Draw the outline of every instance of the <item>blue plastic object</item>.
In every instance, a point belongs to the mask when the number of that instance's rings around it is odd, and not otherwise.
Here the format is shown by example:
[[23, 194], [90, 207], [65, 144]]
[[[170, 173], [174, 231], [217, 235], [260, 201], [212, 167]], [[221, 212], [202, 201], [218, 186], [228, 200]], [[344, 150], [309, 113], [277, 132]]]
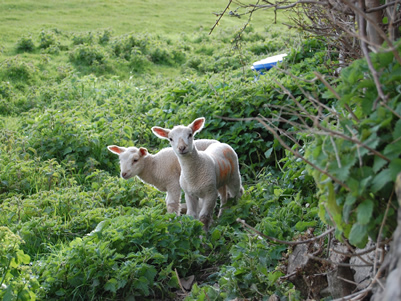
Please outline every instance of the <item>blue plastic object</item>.
[[257, 71], [261, 72], [262, 71], [269, 70], [279, 62], [283, 61], [283, 58], [288, 55], [286, 54], [281, 54], [273, 56], [272, 56], [262, 60], [258, 61], [254, 63], [253, 64], [251, 68], [253, 71]]

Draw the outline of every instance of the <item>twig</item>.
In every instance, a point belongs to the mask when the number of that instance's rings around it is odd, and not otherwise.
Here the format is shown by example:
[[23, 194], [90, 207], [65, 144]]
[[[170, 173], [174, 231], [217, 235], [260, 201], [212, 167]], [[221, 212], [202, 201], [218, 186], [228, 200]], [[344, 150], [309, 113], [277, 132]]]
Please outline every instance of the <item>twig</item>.
[[333, 146], [333, 147], [335, 154], [336, 160], [338, 164], [338, 167], [341, 168], [342, 168], [342, 166], [341, 162], [337, 148], [337, 147], [334, 140], [332, 136], [330, 136], [330, 140]]
[[[352, 1], [348, 0], [342, 0], [351, 7], [351, 9], [362, 17], [366, 20], [370, 22], [375, 29], [380, 35], [387, 43], [387, 44], [393, 53], [395, 57], [399, 64], [401, 64], [401, 59], [400, 55], [395, 47], [391, 41], [376, 22], [369, 17], [365, 12], [358, 7], [353, 4]], [[366, 57], [367, 58], [370, 56]]]
[[187, 293], [185, 289], [183, 287], [181, 283], [180, 278], [178, 274], [176, 267], [175, 269], [175, 273], [177, 277], [179, 285], [182, 291], [186, 294]]
[[373, 264], [361, 265], [351, 264], [343, 263], [339, 263], [326, 259], [314, 256], [310, 254], [307, 255], [307, 256], [312, 259], [323, 262], [329, 263], [333, 265], [347, 267], [369, 267], [373, 266]]
[[386, 211], [385, 212], [377, 238], [377, 245], [375, 250], [374, 263], [374, 274], [376, 274], [377, 262], [378, 253], [378, 249], [380, 244], [382, 233], [384, 227], [385, 221], [386, 221], [390, 205], [391, 202], [395, 191], [395, 188], [394, 188], [387, 203]]
[[229, 3], [228, 4], [224, 10], [220, 15], [218, 19], [217, 19], [215, 23], [211, 29], [209, 33], [209, 36], [213, 31], [214, 29], [218, 24], [223, 16], [226, 12], [230, 6], [232, 2], [232, 0], [229, 0]]
[[292, 273], [284, 276], [282, 276], [278, 279], [282, 280], [285, 280], [297, 274], [297, 271], [296, 271]]
[[315, 241], [324, 237], [335, 230], [333, 227], [320, 235], [307, 240], [299, 241], [285, 241], [269, 236], [268, 236], [249, 225], [243, 220], [239, 218], [238, 217], [236, 221], [240, 223], [244, 226], [250, 229], [259, 235], [265, 238], [274, 242], [289, 245], [296, 245], [308, 243]]
[[[324, 78], [321, 74], [315, 71], [313, 72], [315, 75], [315, 76], [325, 85], [327, 89], [329, 89], [338, 100], [342, 99], [341, 98], [340, 96], [333, 88]], [[351, 108], [346, 104], [345, 103], [345, 107], [347, 110], [351, 115], [355, 121], [359, 121], [359, 120], [353, 112]]]
[[[330, 251], [332, 251], [336, 253], [344, 256], [351, 257], [359, 256], [367, 254], [373, 251], [375, 251], [376, 247], [377, 246], [375, 246], [361, 252], [349, 253], [342, 252], [333, 248], [330, 249]], [[383, 246], [383, 245], [387, 244], [392, 241], [392, 238], [390, 238], [382, 242], [380, 242], [379, 246]]]
[[345, 282], [353, 284], [356, 286], [359, 284], [355, 282], [345, 278], [338, 276], [336, 278]]

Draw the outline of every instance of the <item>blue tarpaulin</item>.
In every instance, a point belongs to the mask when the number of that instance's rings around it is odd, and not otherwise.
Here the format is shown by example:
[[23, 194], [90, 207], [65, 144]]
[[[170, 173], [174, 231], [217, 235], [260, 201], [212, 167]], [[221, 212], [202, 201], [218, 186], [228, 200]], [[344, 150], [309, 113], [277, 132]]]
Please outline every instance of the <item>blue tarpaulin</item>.
[[260, 71], [258, 72], [266, 71], [270, 69], [274, 66], [279, 62], [283, 61], [283, 58], [288, 55], [286, 54], [281, 54], [273, 56], [272, 56], [262, 60], [258, 61], [254, 63], [253, 64], [251, 68], [254, 71]]

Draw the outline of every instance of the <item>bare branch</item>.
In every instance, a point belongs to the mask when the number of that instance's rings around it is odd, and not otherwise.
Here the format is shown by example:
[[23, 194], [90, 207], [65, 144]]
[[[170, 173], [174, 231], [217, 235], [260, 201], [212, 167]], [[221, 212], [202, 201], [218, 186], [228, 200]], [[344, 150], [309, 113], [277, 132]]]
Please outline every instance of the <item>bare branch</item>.
[[307, 240], [299, 241], [285, 241], [269, 236], [268, 236], [249, 225], [243, 220], [239, 218], [237, 218], [237, 222], [241, 223], [244, 227], [246, 227], [250, 229], [257, 234], [265, 238], [274, 242], [289, 245], [295, 245], [304, 244], [308, 243], [313, 242], [322, 238], [333, 232], [336, 228], [332, 228], [326, 231], [320, 235]]

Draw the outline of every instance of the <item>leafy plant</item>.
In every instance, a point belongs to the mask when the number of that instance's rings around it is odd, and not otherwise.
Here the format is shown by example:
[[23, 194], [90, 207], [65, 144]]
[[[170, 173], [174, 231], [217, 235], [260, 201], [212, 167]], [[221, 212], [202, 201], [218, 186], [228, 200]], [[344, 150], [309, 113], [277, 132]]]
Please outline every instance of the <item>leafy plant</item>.
[[[336, 120], [330, 116], [321, 122], [319, 128], [329, 135], [315, 135], [315, 139], [308, 145], [305, 156], [322, 169], [327, 169], [327, 174], [315, 169], [309, 169], [318, 184], [321, 201], [320, 217], [326, 222], [336, 226], [338, 235], [344, 234], [354, 246], [364, 247], [369, 237], [374, 240], [378, 239], [379, 230], [383, 222], [382, 237], [390, 237], [396, 225], [396, 215], [392, 206], [386, 211], [386, 203], [396, 203], [391, 197], [395, 179], [401, 168], [400, 153], [401, 122], [400, 120], [401, 108], [399, 92], [400, 66], [396, 61], [392, 52], [371, 54], [375, 69], [381, 70], [380, 80], [388, 100], [376, 103], [377, 89], [368, 67], [366, 60], [358, 60], [343, 71], [336, 89], [339, 99], [336, 105], [337, 115]], [[332, 93], [328, 92], [325, 96], [332, 97]]]
[[4, 300], [34, 300], [41, 290], [39, 283], [35, 277], [32, 274], [31, 268], [29, 267], [30, 257], [23, 252], [19, 247], [23, 242], [19, 236], [10, 231], [7, 227], [1, 226], [0, 229], [0, 297]]

